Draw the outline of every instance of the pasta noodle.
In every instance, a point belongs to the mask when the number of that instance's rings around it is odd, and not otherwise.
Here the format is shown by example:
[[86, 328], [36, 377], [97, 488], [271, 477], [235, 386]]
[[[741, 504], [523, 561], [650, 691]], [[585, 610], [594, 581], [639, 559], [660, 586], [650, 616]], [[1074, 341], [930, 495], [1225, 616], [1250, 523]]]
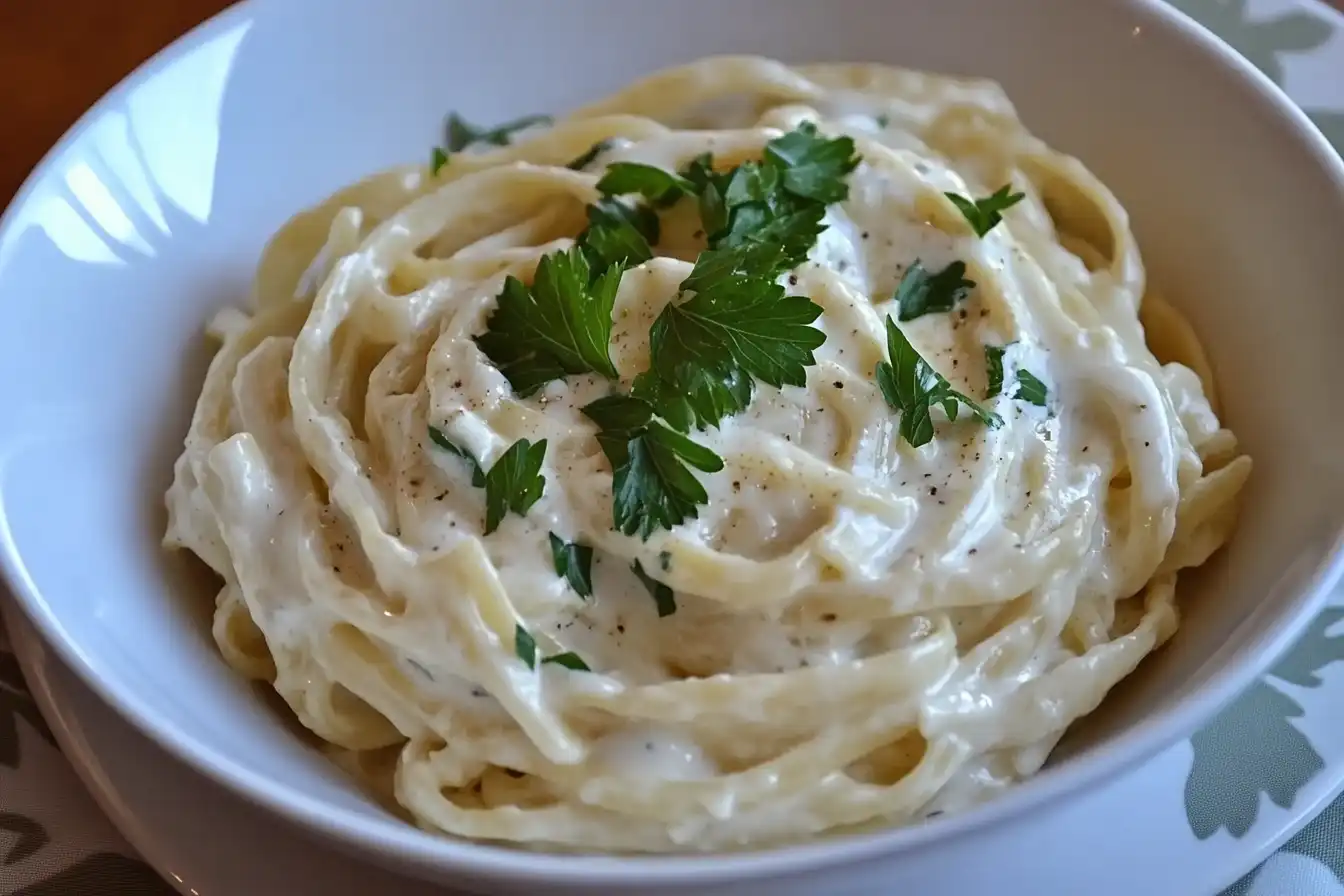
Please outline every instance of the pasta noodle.
[[[222, 578], [213, 632], [226, 661], [247, 677], [267, 681], [348, 768], [386, 770], [381, 783], [419, 825], [454, 835], [556, 849], [646, 852], [737, 849], [922, 818], [983, 800], [1041, 767], [1059, 737], [1177, 628], [1176, 579], [1227, 541], [1251, 463], [1216, 417], [1210, 367], [1187, 322], [1149, 286], [1123, 207], [1083, 165], [1033, 138], [996, 84], [868, 65], [788, 66], [755, 57], [720, 57], [661, 72], [504, 146], [455, 152], [439, 172], [414, 165], [374, 175], [291, 219], [267, 245], [248, 308], [223, 311], [209, 330], [218, 342], [168, 495], [167, 545], [195, 552]], [[677, 294], [706, 238], [691, 200], [664, 209], [655, 257], [624, 272], [615, 299], [610, 355], [619, 379], [571, 374], [521, 398], [476, 342], [509, 275], [530, 282], [542, 257], [575, 245], [604, 168], [621, 160], [676, 171], [707, 151], [721, 167], [760, 157], [766, 143], [804, 123], [853, 139], [860, 162], [805, 262], [779, 281], [820, 306], [824, 340], [802, 386], [759, 384], [747, 409], [693, 436], [723, 459], [723, 471], [699, 477], [709, 497], [696, 516], [644, 539], [613, 529], [613, 473], [581, 408], [649, 367], [649, 325]], [[960, 259], [976, 287], [954, 310], [900, 322], [900, 330], [951, 385], [971, 397], [987, 392], [986, 344], [1002, 347], [1005, 389], [987, 402], [1004, 424], [936, 417], [933, 441], [912, 447], [874, 379], [897, 286], [917, 259], [931, 271]], [[428, 428], [439, 427], [488, 469], [516, 439], [547, 440], [542, 498], [485, 535], [483, 493], [462, 458], [434, 443]], [[944, 194], [983, 196], [1008, 183], [1026, 196], [981, 238]], [[592, 597], [584, 599], [557, 571], [550, 535], [594, 549]], [[518, 640], [525, 630], [543, 655], [576, 654], [589, 670], [523, 660]], [[1038, 405], [1012, 393], [1012, 372], [1029, 371], [1051, 397]], [[671, 589], [676, 612], [664, 613], [646, 577]], [[601, 151], [586, 168], [565, 167], [599, 142]]]

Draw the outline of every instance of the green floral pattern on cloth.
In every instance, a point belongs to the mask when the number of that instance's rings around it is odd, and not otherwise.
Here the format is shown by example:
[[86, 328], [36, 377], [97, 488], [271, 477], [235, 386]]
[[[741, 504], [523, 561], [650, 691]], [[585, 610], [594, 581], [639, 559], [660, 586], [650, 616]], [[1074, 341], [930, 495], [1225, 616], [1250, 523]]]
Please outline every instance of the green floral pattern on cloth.
[[1267, 678], [1254, 685], [1211, 723], [1192, 737], [1195, 759], [1185, 787], [1185, 805], [1191, 829], [1202, 840], [1225, 828], [1234, 837], [1244, 836], [1256, 821], [1262, 793], [1282, 808], [1290, 808], [1302, 788], [1325, 767], [1323, 759], [1304, 734], [1289, 720], [1303, 716], [1301, 705], [1274, 685], [1274, 679], [1309, 688], [1321, 686], [1320, 669], [1344, 658], [1344, 635], [1328, 634], [1344, 616], [1344, 609], [1328, 608], [1313, 621], [1306, 636], [1271, 671]]
[[[1325, 761], [1295, 721], [1305, 715], [1302, 706], [1275, 682], [1311, 689], [1322, 685], [1321, 669], [1344, 659], [1344, 634], [1337, 632], [1344, 610], [1328, 607], [1313, 621], [1305, 637], [1262, 679], [1191, 739], [1194, 759], [1185, 787], [1185, 808], [1192, 833], [1202, 841], [1222, 831], [1235, 838], [1245, 837], [1259, 817], [1263, 796], [1279, 807], [1291, 808], [1305, 786], [1325, 768]], [[1170, 0], [1176, 6], [1220, 36], [1281, 87], [1285, 87], [1286, 61], [1296, 55], [1312, 53], [1341, 38], [1339, 22], [1330, 12], [1307, 4], [1278, 3], [1276, 10], [1254, 11], [1247, 0]], [[1344, 801], [1336, 801], [1322, 816], [1290, 840], [1276, 855], [1224, 892], [1223, 896], [1268, 896], [1273, 895], [1334, 896], [1344, 891]], [[1344, 109], [1303, 107], [1328, 141], [1344, 152]]]

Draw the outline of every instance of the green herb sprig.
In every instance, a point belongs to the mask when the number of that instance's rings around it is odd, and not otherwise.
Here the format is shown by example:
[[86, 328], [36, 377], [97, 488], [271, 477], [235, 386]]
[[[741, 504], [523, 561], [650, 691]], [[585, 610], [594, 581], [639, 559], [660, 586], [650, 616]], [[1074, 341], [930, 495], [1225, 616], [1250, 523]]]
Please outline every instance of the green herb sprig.
[[539, 659], [542, 664], [556, 664], [575, 671], [592, 672], [590, 668], [576, 652], [568, 651], [540, 659], [540, 652], [534, 638], [520, 625], [516, 625], [514, 644], [516, 655], [531, 669], [535, 670]]
[[886, 321], [889, 360], [878, 363], [875, 379], [890, 408], [900, 413], [899, 433], [912, 447], [920, 447], [933, 439], [934, 430], [931, 412], [935, 405], [941, 406], [949, 420], [956, 421], [960, 405], [964, 406], [987, 426], [996, 427], [1002, 424], [1001, 418], [964, 394], [952, 388], [949, 382], [922, 358], [889, 316]]
[[632, 566], [632, 571], [644, 586], [654, 600], [658, 615], [661, 618], [674, 614], [678, 610], [673, 589], [664, 583], [658, 581], [647, 574], [637, 559]]
[[983, 237], [1002, 221], [1002, 212], [1026, 198], [1024, 193], [1011, 193], [1011, 185], [1005, 185], [989, 196], [979, 199], [969, 199], [958, 194], [950, 192], [944, 194], [962, 213], [979, 238]]
[[568, 543], [553, 533], [549, 533], [549, 538], [554, 568], [557, 575], [566, 580], [572, 589], [583, 598], [589, 598], [593, 595], [592, 574], [591, 570], [593, 554], [592, 547], [575, 543]]
[[484, 472], [477, 459], [465, 450], [453, 443], [440, 428], [429, 426], [429, 437], [435, 445], [467, 462], [472, 472], [472, 485], [485, 488], [486, 518], [484, 534], [488, 535], [495, 531], [505, 515], [510, 511], [522, 517], [542, 495], [545, 487], [545, 477], [540, 474], [547, 443], [544, 438], [533, 444], [526, 439], [517, 440], [500, 456], [488, 472]]
[[707, 492], [691, 470], [712, 473], [723, 469], [723, 461], [718, 455], [658, 421], [653, 406], [646, 401], [632, 396], [613, 395], [594, 401], [580, 410], [599, 426], [598, 441], [613, 469], [613, 516], [615, 529], [627, 535], [639, 534], [645, 541], [659, 528], [669, 529], [698, 514], [697, 506], [707, 502]]

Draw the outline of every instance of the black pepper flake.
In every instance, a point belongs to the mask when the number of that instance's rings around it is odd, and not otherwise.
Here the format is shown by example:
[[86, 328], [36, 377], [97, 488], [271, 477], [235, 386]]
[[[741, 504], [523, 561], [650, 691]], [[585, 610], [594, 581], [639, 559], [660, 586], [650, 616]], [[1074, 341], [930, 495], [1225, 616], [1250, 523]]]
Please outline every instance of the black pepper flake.
[[741, 481], [733, 481], [732, 486], [734, 492], [740, 492], [741, 486]]
[[968, 555], [974, 555], [978, 553], [978, 548], [973, 547], [968, 550]]
[[788, 279], [789, 285], [797, 285], [798, 281], [798, 276], [795, 274], [790, 274]]
[[462, 389], [464, 384], [463, 381], [459, 379], [453, 383], [453, 389]]
[[1145, 441], [1144, 443], [1144, 447], [1150, 447], [1150, 443], [1149, 441]]
[[862, 239], [866, 240], [870, 238], [870, 231], [863, 231], [861, 235]]
[[334, 573], [335, 573], [339, 575], [341, 573], [341, 569], [338, 565], [333, 565], [332, 568]]
[[929, 492], [931, 496], [936, 496], [938, 492], [937, 487], [931, 485]]
[[478, 698], [483, 698], [488, 696], [486, 691], [481, 688], [477, 687], [473, 687], [471, 690], [471, 696]]
[[620, 634], [624, 634], [625, 630], [625, 626], [622, 624], [618, 624], [616, 627], [617, 632]]
[[1083, 446], [1081, 450], [1082, 452], [1086, 452], [1088, 451], [1090, 446]]
[[834, 388], [841, 390], [844, 388], [844, 382], [836, 380], [833, 384]]

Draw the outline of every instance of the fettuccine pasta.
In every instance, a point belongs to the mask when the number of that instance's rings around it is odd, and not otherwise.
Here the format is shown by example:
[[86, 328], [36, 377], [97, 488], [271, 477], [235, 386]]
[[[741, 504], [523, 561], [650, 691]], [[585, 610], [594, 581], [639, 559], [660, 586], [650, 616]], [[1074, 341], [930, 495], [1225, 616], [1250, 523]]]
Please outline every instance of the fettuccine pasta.
[[[1216, 417], [1210, 367], [1188, 324], [1150, 287], [1122, 205], [1084, 166], [1032, 137], [997, 84], [866, 65], [788, 66], [764, 59], [720, 57], [661, 72], [547, 125], [360, 181], [289, 221], [267, 245], [248, 307], [221, 312], [208, 331], [218, 343], [168, 495], [167, 545], [197, 553], [221, 578], [213, 633], [225, 659], [243, 675], [272, 684], [299, 720], [424, 827], [458, 836], [562, 850], [659, 852], [737, 849], [919, 819], [979, 802], [1039, 769], [1062, 734], [1177, 629], [1177, 576], [1225, 544], [1251, 463]], [[651, 330], [710, 239], [694, 196], [662, 203], [653, 256], [621, 271], [611, 314], [610, 374], [564, 373], [524, 396], [478, 343], [510, 277], [531, 285], [543, 258], [577, 247], [609, 166], [630, 161], [677, 173], [708, 152], [718, 170], [761, 159], [767, 145], [807, 123], [823, 138], [851, 137], [858, 162], [803, 262], [778, 275], [779, 285], [821, 308], [813, 326], [825, 335], [799, 385], [755, 382], [746, 408], [686, 435], [721, 459], [722, 470], [693, 472], [707, 499], [677, 525], [626, 534], [614, 526], [613, 462], [585, 405], [624, 392], [650, 366]], [[932, 438], [916, 447], [874, 373], [892, 354], [887, 321], [979, 415], [931, 404]], [[541, 495], [487, 527], [486, 473], [518, 440], [545, 441]], [[901, 320], [897, 296], [915, 264], [936, 273], [960, 261], [969, 282], [949, 308]], [[1024, 195], [983, 235], [948, 195], [984, 197], [1006, 186]], [[562, 546], [591, 551], [590, 584], [563, 573]]]

